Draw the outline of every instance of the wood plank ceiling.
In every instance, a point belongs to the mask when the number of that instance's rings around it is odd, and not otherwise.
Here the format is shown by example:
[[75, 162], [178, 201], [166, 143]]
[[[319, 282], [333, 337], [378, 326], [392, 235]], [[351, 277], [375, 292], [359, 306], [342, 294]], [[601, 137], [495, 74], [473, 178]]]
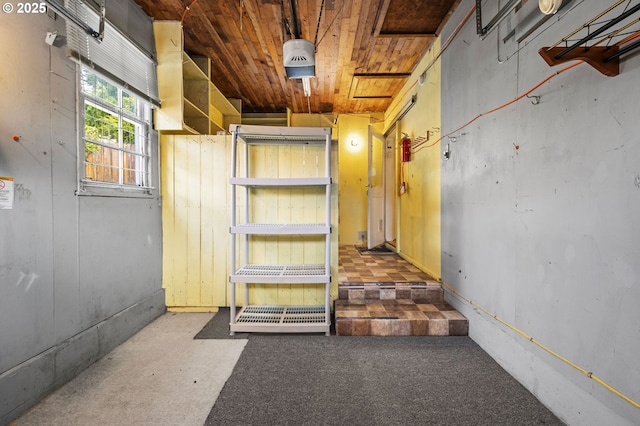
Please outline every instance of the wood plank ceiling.
[[[294, 113], [344, 113], [383, 112], [431, 45], [460, 0], [194, 0], [135, 0], [147, 14], [157, 20], [183, 20], [185, 50], [190, 54], [206, 56], [212, 59], [211, 79], [227, 98], [241, 98], [243, 113], [278, 113], [290, 108]], [[311, 97], [304, 97], [301, 79], [287, 79], [283, 63], [282, 44], [294, 35], [297, 24], [299, 37], [312, 41], [316, 47], [316, 77], [311, 79]]]

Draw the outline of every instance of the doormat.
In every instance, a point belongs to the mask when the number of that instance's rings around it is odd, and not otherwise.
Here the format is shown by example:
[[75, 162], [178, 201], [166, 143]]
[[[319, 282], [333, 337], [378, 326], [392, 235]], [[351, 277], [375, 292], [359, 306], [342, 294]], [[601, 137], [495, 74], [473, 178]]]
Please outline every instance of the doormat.
[[370, 249], [364, 246], [356, 246], [356, 248], [360, 254], [372, 255], [377, 254], [396, 254], [394, 250], [389, 249], [386, 245], [379, 245], [381, 246], [374, 247]]

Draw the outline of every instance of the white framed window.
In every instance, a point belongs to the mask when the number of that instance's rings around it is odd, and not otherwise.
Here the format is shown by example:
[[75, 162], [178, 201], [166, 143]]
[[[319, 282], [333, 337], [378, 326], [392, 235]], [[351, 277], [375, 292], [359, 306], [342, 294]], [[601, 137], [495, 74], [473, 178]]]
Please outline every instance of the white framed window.
[[79, 183], [78, 194], [97, 195], [151, 195], [152, 184], [151, 169], [151, 147], [152, 105], [140, 97], [131, 93], [121, 86], [110, 81], [86, 66], [79, 65], [80, 121], [81, 125], [79, 165]]

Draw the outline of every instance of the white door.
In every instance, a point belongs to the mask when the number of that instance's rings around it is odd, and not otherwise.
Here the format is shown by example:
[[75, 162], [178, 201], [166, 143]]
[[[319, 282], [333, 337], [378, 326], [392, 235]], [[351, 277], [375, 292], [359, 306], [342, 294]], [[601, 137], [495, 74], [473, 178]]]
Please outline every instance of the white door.
[[385, 227], [384, 220], [385, 214], [384, 179], [385, 137], [370, 126], [369, 125], [368, 138], [368, 189], [367, 193], [368, 197], [368, 248], [372, 248], [385, 243]]

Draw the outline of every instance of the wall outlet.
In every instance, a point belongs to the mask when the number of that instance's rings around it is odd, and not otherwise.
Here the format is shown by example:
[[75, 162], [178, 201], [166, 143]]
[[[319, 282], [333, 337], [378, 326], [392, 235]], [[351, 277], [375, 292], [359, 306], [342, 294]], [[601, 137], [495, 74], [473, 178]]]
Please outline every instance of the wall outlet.
[[366, 231], [359, 231], [358, 234], [358, 240], [365, 241], [367, 237], [367, 235]]

